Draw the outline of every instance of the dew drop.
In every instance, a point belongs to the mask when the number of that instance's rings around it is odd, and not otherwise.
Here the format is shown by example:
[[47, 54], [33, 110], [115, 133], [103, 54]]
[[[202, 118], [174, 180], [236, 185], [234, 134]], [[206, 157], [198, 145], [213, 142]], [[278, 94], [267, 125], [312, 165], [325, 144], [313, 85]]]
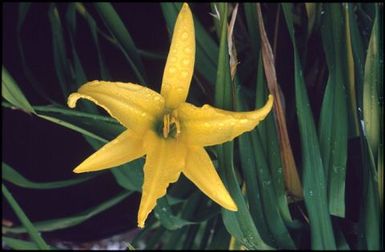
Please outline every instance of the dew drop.
[[171, 67], [167, 70], [171, 73], [175, 73], [176, 70], [175, 67]]
[[188, 75], [188, 71], [182, 71], [181, 74], [183, 78], [186, 78]]
[[187, 59], [185, 59], [182, 61], [183, 65], [187, 65], [191, 62]]
[[190, 54], [192, 51], [193, 50], [189, 47], [186, 47], [184, 50], [184, 52]]
[[241, 124], [245, 124], [249, 121], [246, 119], [241, 119], [240, 122]]
[[188, 33], [186, 32], [185, 31], [182, 35], [182, 39], [186, 40], [188, 37]]

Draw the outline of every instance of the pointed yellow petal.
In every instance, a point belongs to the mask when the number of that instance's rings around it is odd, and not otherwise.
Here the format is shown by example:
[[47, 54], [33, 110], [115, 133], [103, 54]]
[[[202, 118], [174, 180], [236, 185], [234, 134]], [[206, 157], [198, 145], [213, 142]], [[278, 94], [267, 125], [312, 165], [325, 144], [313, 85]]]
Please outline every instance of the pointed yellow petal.
[[195, 40], [194, 25], [191, 10], [185, 2], [182, 8], [180, 11], [176, 21], [170, 48], [165, 68], [162, 82], [161, 93], [166, 101], [166, 107], [173, 109], [186, 100], [193, 72], [195, 57]]
[[236, 205], [226, 189], [215, 169], [212, 162], [207, 153], [202, 147], [189, 147], [187, 156], [185, 169], [183, 169], [183, 172], [187, 178], [191, 180], [199, 189], [214, 201], [223, 207], [229, 210], [234, 211], [238, 210]]
[[236, 137], [247, 131], [250, 131], [259, 124], [259, 122], [265, 118], [272, 108], [273, 102], [273, 96], [269, 95], [269, 98], [265, 106], [254, 111], [246, 112], [232, 112], [219, 109], [206, 105], [200, 108], [196, 107], [191, 104], [185, 103], [181, 104], [177, 110], [179, 120], [181, 125], [180, 134], [180, 139], [188, 145], [207, 146], [214, 145], [233, 140]]
[[150, 89], [136, 84], [119, 82], [93, 81], [85, 84], [80, 87], [77, 93], [72, 93], [69, 97], [67, 102], [69, 107], [74, 108], [78, 99], [82, 98], [90, 100], [105, 109], [110, 115], [116, 119], [123, 125], [129, 129], [141, 134], [153, 126], [154, 119], [162, 113], [164, 106], [164, 99], [161, 95]]
[[147, 156], [146, 157], [146, 161], [144, 167], [144, 181], [142, 189], [142, 195], [138, 215], [138, 226], [143, 228], [148, 215], [152, 211], [156, 204], [157, 199], [165, 195], [166, 194], [166, 190], [170, 183], [176, 182], [185, 164], [186, 147], [181, 143], [175, 139], [167, 139], [160, 137], [153, 132], [148, 132], [145, 137], [144, 144]]
[[126, 130], [113, 140], [105, 145], [97, 151], [90, 156], [74, 169], [74, 173], [78, 173], [96, 171], [100, 170], [114, 167], [128, 162], [138, 158], [144, 155], [145, 153], [143, 146], [143, 139], [136, 136], [132, 131]]

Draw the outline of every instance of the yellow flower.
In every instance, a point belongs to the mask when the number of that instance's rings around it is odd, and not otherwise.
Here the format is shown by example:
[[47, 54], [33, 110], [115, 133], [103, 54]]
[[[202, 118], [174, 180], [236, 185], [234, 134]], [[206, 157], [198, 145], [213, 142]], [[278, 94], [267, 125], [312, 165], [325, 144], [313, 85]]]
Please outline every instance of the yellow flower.
[[89, 82], [81, 86], [77, 92], [70, 95], [68, 99], [68, 106], [74, 108], [78, 99], [82, 98], [87, 99], [102, 107], [114, 118], [127, 128], [123, 133], [94, 153], [73, 170], [77, 173], [95, 171], [115, 167], [146, 155], [146, 159], [144, 167], [144, 180], [140, 205], [138, 215], [138, 226], [143, 227], [148, 214], [152, 211], [156, 204], [157, 199], [165, 195], [169, 184], [177, 181], [181, 172], [197, 186], [206, 195], [226, 209], [237, 212], [237, 207], [218, 175], [214, 166], [204, 147], [223, 143], [231, 140], [243, 133], [251, 130], [268, 115], [273, 105], [273, 98], [270, 94], [267, 104], [263, 108], [249, 112], [234, 112], [222, 110], [206, 105], [198, 107], [185, 102], [188, 92], [193, 72], [195, 57], [195, 38], [192, 14], [186, 2], [177, 17], [170, 49], [164, 72], [160, 94], [143, 86], [131, 83], [96, 81]]

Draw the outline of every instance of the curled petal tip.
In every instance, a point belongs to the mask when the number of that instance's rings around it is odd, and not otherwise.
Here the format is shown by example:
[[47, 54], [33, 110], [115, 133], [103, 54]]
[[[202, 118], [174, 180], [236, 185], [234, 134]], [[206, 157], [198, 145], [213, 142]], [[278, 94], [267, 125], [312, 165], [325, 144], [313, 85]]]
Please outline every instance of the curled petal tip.
[[262, 120], [268, 115], [272, 108], [273, 107], [274, 99], [273, 95], [269, 94], [268, 99], [265, 105], [261, 108], [256, 111], [259, 111], [261, 117], [261, 121]]
[[68, 98], [67, 103], [68, 107], [73, 108], [77, 107], [76, 106], [77, 101], [80, 97], [78, 93], [72, 93]]

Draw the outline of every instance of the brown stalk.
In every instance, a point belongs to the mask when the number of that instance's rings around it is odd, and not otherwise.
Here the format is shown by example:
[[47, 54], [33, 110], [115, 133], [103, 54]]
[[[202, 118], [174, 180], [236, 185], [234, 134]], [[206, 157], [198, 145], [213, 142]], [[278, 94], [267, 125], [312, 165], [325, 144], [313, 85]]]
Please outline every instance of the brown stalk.
[[303, 198], [303, 193], [301, 184], [297, 170], [291, 147], [286, 125], [286, 121], [281, 99], [280, 98], [279, 86], [277, 80], [275, 68], [274, 57], [264, 26], [260, 5], [261, 4], [257, 3], [257, 14], [261, 40], [261, 46], [263, 63], [269, 91], [274, 96], [275, 100], [273, 108], [274, 110], [274, 117], [277, 125], [280, 148], [280, 153], [284, 172], [285, 186], [288, 193], [297, 198]]

